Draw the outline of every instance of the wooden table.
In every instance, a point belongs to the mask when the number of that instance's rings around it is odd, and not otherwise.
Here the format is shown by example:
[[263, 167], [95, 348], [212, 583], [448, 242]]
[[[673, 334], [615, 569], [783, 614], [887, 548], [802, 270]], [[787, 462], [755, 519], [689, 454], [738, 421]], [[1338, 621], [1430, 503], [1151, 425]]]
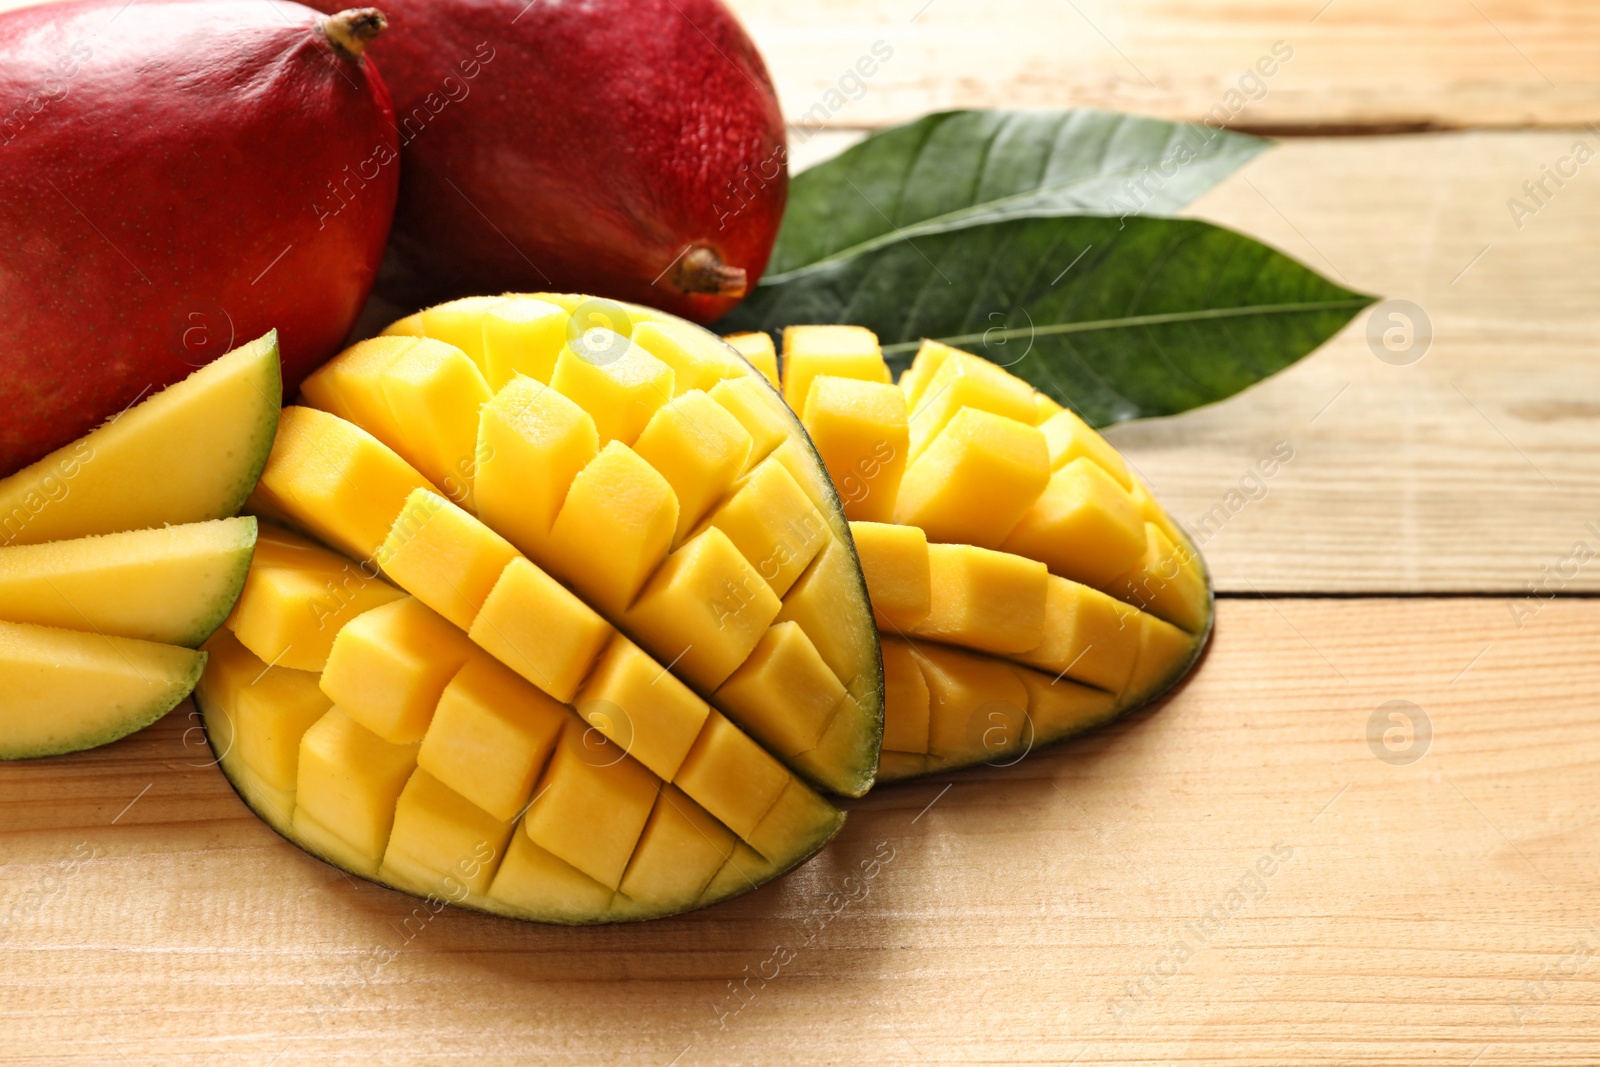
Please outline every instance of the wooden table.
[[[588, 930], [541, 928], [451, 911], [410, 923], [414, 900], [349, 878], [284, 844], [242, 807], [213, 766], [187, 708], [126, 742], [77, 757], [0, 769], [0, 1061], [24, 1063], [570, 1063], [653, 1067], [767, 1063], [1593, 1064], [1600, 1061], [1600, 604], [1600, 270], [1600, 162], [1591, 164], [1518, 228], [1505, 202], [1581, 139], [1600, 150], [1600, 10], [1589, 0], [1236, 0], [1230, 4], [1142, 0], [743, 0], [736, 5], [768, 55], [791, 116], [800, 117], [877, 40], [895, 49], [879, 75], [800, 150], [816, 160], [869, 129], [939, 107], [1099, 105], [1186, 119], [1202, 117], [1277, 40], [1295, 56], [1234, 122], [1287, 138], [1195, 206], [1192, 213], [1257, 234], [1354, 287], [1421, 304], [1435, 333], [1424, 358], [1402, 367], [1375, 358], [1360, 321], [1303, 363], [1225, 404], [1112, 434], [1184, 522], [1200, 523], [1221, 594], [1214, 646], [1190, 684], [1158, 709], [1017, 765], [885, 789], [858, 803], [837, 843], [794, 875], [747, 898], [675, 921]], [[1257, 458], [1283, 440], [1295, 455], [1264, 488], [1230, 497]], [[845, 878], [872, 856], [889, 857], [865, 885]]]

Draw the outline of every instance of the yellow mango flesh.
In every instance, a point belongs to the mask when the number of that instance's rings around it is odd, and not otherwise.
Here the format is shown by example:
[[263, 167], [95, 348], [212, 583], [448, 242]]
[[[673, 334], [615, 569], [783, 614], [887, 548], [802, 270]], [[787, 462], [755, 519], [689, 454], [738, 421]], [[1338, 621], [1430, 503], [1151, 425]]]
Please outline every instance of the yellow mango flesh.
[[548, 301], [530, 297], [509, 297], [483, 314], [482, 327], [485, 377], [490, 388], [498, 392], [520, 375], [548, 384], [554, 369], [556, 358], [568, 340], [570, 316], [566, 310]]
[[543, 691], [562, 703], [570, 702], [598, 654], [613, 632], [609, 624], [577, 597], [526, 559], [515, 559], [507, 566], [468, 631], [473, 641]]
[[602, 443], [618, 441], [628, 446], [634, 442], [655, 410], [673, 399], [675, 378], [672, 368], [626, 338], [606, 330], [596, 329], [569, 343], [558, 356], [549, 382], [552, 388], [574, 401], [594, 418]]
[[664, 478], [677, 501], [678, 516], [673, 543], [681, 541], [729, 491], [746, 466], [753, 444], [750, 435], [730, 413], [701, 390], [687, 391], [654, 412], [634, 445], [635, 454]]
[[1048, 571], [1042, 563], [1021, 557], [967, 545], [929, 545], [930, 611], [910, 631], [912, 635], [991, 652], [1016, 654], [1034, 648], [1044, 640]]
[[35, 545], [0, 547], [0, 620], [98, 633], [193, 648], [203, 643], [229, 615], [231, 607], [246, 583], [257, 535], [255, 519], [246, 517], [81, 538]]
[[336, 636], [348, 621], [370, 610], [403, 597], [401, 591], [378, 577], [375, 564], [364, 566], [285, 531], [275, 530], [257, 545], [256, 559], [227, 625], [241, 643], [264, 662], [295, 670], [319, 672], [324, 668]]
[[154, 722], [180, 703], [197, 686], [207, 654], [176, 646], [20, 623], [0, 622], [0, 690], [5, 693], [6, 708], [0, 716], [0, 759], [22, 759], [82, 750], [106, 744]]
[[890, 379], [876, 336], [866, 329], [852, 326], [793, 326], [784, 331], [783, 393], [785, 401], [796, 411], [803, 411], [813, 378], [821, 374], [889, 383]]
[[316, 409], [292, 406], [283, 410], [277, 439], [253, 501], [271, 515], [279, 517], [359, 561], [374, 560], [411, 492], [431, 487], [423, 476], [378, 440], [351, 423]]
[[708, 525], [721, 529], [778, 596], [782, 599], [828, 538], [826, 521], [805, 492], [782, 465], [771, 461], [759, 465], [723, 505], [709, 516]]
[[770, 334], [762, 333], [742, 333], [724, 336], [724, 340], [736, 350], [760, 372], [774, 388], [780, 388], [780, 383], [776, 349]]
[[677, 527], [678, 509], [675, 495], [666, 479], [622, 442], [613, 440], [576, 476], [554, 524], [543, 560], [552, 571], [608, 614], [625, 612], [644, 584], [665, 559]]
[[1145, 525], [1129, 495], [1112, 478], [1090, 460], [1080, 457], [1050, 475], [1049, 484], [1030, 510], [1024, 514], [1001, 545], [1005, 550], [1045, 562], [1052, 573], [1096, 586], [1106, 585], [1139, 560], [1146, 549]]
[[[938, 342], [925, 341], [897, 386], [908, 412], [910, 462], [871, 491], [896, 499], [890, 521], [852, 521], [851, 529], [882, 637], [886, 692], [880, 779], [893, 780], [978, 762], [1003, 763], [1021, 758], [1034, 746], [1087, 730], [1160, 693], [1189, 667], [1209, 632], [1212, 603], [1205, 569], [1189, 540], [1109, 443], [1071, 411], [996, 365]], [[827, 457], [831, 442], [899, 439], [901, 410], [864, 404], [874, 372], [846, 367], [811, 376], [804, 420]], [[828, 464], [846, 506], [860, 484], [844, 462]]]
[[547, 548], [551, 529], [575, 477], [598, 455], [600, 442], [593, 418], [572, 400], [530, 378], [520, 378], [509, 384], [481, 411], [478, 444], [480, 458], [475, 483], [478, 516], [527, 555], [537, 557]]
[[824, 376], [813, 378], [804, 411], [804, 421], [843, 501], [846, 517], [853, 521], [891, 522], [911, 442], [904, 395], [895, 385]]
[[472, 646], [458, 630], [415, 598], [407, 597], [360, 615], [340, 631], [321, 676], [322, 691], [362, 725], [391, 744], [410, 744], [421, 741], [446, 686], [472, 653]]
[[1038, 428], [978, 409], [965, 408], [952, 417], [941, 432], [908, 467], [899, 491], [894, 522], [922, 527], [932, 541], [998, 548], [1049, 484], [1048, 451]]
[[[784, 621], [770, 628], [744, 663], [716, 690], [720, 705], [727, 708], [760, 741], [781, 756], [792, 756], [815, 747], [845, 696], [845, 688], [797, 623]], [[769, 694], [781, 692], [788, 696], [780, 715], [772, 704]]]
[[[390, 600], [343, 615], [321, 666], [293, 753], [270, 784], [242, 759], [223, 762], [243, 796], [305, 847], [366, 877], [485, 910], [562, 922], [651, 917], [698, 905], [777, 875], [823, 844], [843, 817], [798, 776], [859, 792], [872, 780], [881, 725], [881, 680], [866, 596], [826, 471], [769, 384], [717, 338], [641, 308], [598, 318], [580, 298], [546, 295], [460, 302], [413, 317], [329, 364], [308, 402], [341, 410], [293, 415], [256, 506], [350, 555], [360, 549]], [[294, 574], [305, 590], [345, 573], [324, 548], [272, 544], [258, 569]], [[454, 498], [424, 457], [455, 452], [471, 412], [470, 494]], [[265, 720], [220, 687], [206, 714], [229, 739]], [[354, 425], [351, 395], [368, 401], [370, 430]], [[760, 729], [789, 755], [782, 761], [752, 735]], [[242, 662], [266, 664], [240, 645]]]
[[442, 692], [418, 753], [419, 766], [498, 820], [514, 819], [531, 797], [534, 783], [568, 720], [563, 706], [486, 654], [472, 654]]
[[417, 490], [408, 499], [376, 558], [387, 574], [419, 600], [461, 629], [469, 629], [500, 577], [518, 553], [510, 543], [468, 513], [430, 490]]
[[782, 608], [783, 604], [723, 531], [713, 526], [692, 538], [668, 557], [623, 619], [623, 626], [675, 665], [677, 671], [702, 691], [714, 691], [746, 658]]

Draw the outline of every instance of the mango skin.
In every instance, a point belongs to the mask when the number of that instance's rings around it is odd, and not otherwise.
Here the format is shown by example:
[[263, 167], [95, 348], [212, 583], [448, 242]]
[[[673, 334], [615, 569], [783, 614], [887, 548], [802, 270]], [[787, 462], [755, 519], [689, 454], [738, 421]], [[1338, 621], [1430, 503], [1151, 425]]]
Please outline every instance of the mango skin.
[[134, 401], [179, 380], [250, 337], [279, 330], [288, 396], [308, 372], [337, 351], [364, 303], [380, 262], [398, 187], [398, 147], [389, 95], [371, 62], [338, 57], [312, 25], [317, 13], [295, 3], [241, 4], [222, 0], [114, 2], [90, 1], [24, 8], [0, 16], [0, 248], [0, 411], [0, 475], [7, 474], [81, 436]]
[[[460, 296], [513, 290], [585, 292], [650, 305], [703, 324], [720, 319], [740, 297], [684, 292], [673, 273], [691, 247], [705, 247], [746, 274], [746, 291], [753, 290], [770, 256], [787, 197], [787, 144], [782, 117], [767, 69], [749, 36], [720, 0], [586, 0], [582, 3], [515, 0], [385, 0], [390, 27], [369, 49], [393, 90], [402, 147], [402, 180], [394, 234], [395, 278], [385, 271], [384, 295], [412, 307]], [[345, 0], [313, 0], [326, 13], [347, 5]]]

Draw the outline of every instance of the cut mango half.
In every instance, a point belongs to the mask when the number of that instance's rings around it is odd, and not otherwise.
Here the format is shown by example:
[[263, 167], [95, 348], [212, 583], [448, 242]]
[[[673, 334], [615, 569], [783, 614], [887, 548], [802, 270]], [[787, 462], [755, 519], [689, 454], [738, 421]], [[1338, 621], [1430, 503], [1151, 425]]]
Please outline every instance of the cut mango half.
[[222, 767], [247, 803], [289, 840], [351, 872], [406, 891], [523, 919], [583, 924], [672, 914], [742, 893], [799, 864], [835, 834], [844, 817], [822, 794], [862, 795], [875, 780], [883, 723], [883, 673], [870, 602], [838, 495], [796, 418], [761, 372], [709, 332], [652, 310], [571, 295], [535, 294], [461, 300], [411, 316], [339, 356], [305, 382], [300, 405], [288, 407], [250, 510], [266, 519], [256, 559], [230, 624], [206, 646], [213, 658], [198, 696]]
[[[1086, 731], [1156, 698], [1187, 672], [1209, 636], [1213, 608], [1209, 577], [1199, 553], [1113, 446], [1075, 414], [989, 361], [938, 343], [924, 342], [909, 369], [893, 384], [875, 336], [857, 326], [814, 326], [785, 330], [781, 380], [785, 396], [801, 416], [843, 499], [880, 628], [887, 687], [880, 780], [894, 780], [981, 763], [1010, 764], [1034, 748]], [[763, 350], [753, 334], [729, 340], [752, 352]]]
[[234, 517], [254, 486], [271, 450], [280, 409], [279, 359], [275, 336], [270, 334], [226, 354], [183, 381], [148, 397], [84, 437], [0, 482], [0, 689], [0, 759], [34, 758], [84, 750], [117, 740], [153, 722], [184, 700], [198, 681], [207, 654], [196, 650], [224, 623], [246, 583], [258, 534], [255, 517]]

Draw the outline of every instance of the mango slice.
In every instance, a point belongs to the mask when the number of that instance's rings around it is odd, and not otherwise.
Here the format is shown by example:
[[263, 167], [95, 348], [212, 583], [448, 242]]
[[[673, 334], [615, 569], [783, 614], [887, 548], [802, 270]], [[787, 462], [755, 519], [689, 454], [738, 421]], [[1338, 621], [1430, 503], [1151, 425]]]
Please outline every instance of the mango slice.
[[[456, 302], [405, 319], [324, 366], [288, 413], [252, 506], [298, 533], [275, 534], [255, 565], [200, 698], [221, 763], [243, 798], [295, 843], [366, 878], [481, 910], [550, 922], [599, 922], [667, 915], [743, 892], [801, 862], [836, 832], [844, 817], [818, 790], [860, 795], [873, 783], [881, 744], [884, 680], [870, 604], [845, 517], [825, 466], [767, 378], [712, 334], [643, 308], [538, 293]], [[821, 345], [818, 367], [861, 359]], [[879, 395], [902, 407], [896, 387], [878, 381]]]
[[790, 327], [786, 332], [782, 379], [786, 398], [804, 397], [803, 415], [843, 499], [881, 635], [887, 694], [879, 780], [894, 780], [982, 762], [1006, 764], [1034, 748], [1093, 728], [1161, 694], [1190, 668], [1209, 634], [1212, 614], [1210, 580], [1192, 543], [1108, 442], [1077, 415], [992, 363], [938, 342], [925, 341], [897, 385], [891, 387], [874, 338], [854, 329]]

